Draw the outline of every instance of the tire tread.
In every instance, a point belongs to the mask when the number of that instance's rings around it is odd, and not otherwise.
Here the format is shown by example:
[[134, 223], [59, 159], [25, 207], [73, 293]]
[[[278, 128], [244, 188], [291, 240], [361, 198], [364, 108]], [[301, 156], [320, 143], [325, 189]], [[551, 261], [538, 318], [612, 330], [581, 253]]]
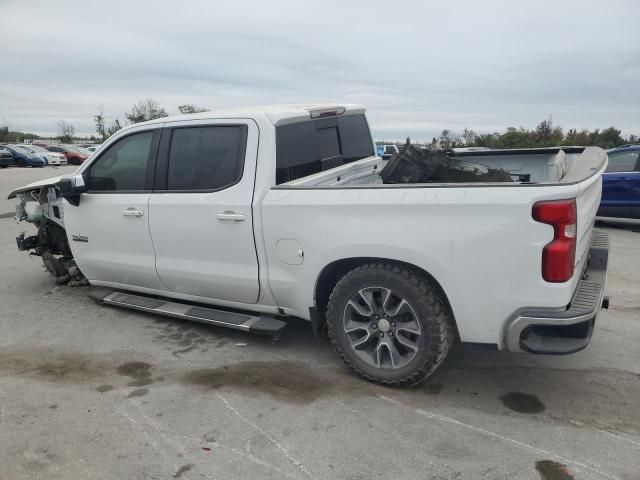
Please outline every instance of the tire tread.
[[[405, 387], [417, 385], [430, 376], [444, 360], [452, 347], [455, 337], [454, 320], [446, 300], [439, 287], [429, 278], [416, 272], [411, 269], [394, 264], [381, 262], [364, 264], [355, 268], [340, 279], [330, 295], [326, 314], [328, 335], [338, 354], [344, 362], [348, 366], [359, 376], [371, 382], [391, 387]], [[367, 271], [383, 272], [399, 276], [410, 288], [415, 289], [419, 299], [423, 299], [428, 315], [428, 321], [421, 322], [428, 328], [431, 340], [430, 351], [426, 361], [418, 368], [404, 377], [399, 379], [390, 380], [379, 377], [374, 377], [364, 372], [356, 366], [345, 352], [336, 337], [336, 329], [341, 323], [341, 319], [336, 310], [337, 299], [350, 284], [354, 276]]]

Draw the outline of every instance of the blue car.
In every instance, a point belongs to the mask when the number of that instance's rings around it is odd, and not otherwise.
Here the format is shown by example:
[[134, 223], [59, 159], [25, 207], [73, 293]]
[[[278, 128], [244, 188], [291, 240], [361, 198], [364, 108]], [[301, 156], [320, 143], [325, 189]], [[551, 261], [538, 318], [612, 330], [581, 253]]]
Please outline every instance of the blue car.
[[34, 167], [45, 167], [48, 163], [47, 159], [42, 157], [42, 156], [24, 151], [24, 150], [15, 148], [15, 146], [6, 144], [1, 146], [5, 152], [7, 151], [11, 154], [12, 158], [12, 164], [19, 167], [25, 167], [29, 166]]
[[601, 204], [597, 215], [601, 217], [610, 217], [640, 219], [640, 144], [626, 145], [608, 150], [609, 163], [603, 178], [603, 187]]

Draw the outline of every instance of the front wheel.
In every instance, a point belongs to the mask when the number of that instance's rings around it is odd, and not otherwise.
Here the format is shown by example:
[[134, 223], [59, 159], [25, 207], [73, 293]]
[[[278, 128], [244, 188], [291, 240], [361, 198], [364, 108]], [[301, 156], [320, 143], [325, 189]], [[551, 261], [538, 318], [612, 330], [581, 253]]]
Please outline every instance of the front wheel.
[[359, 375], [370, 381], [389, 386], [408, 386], [418, 384], [430, 375], [443, 361], [451, 348], [454, 338], [454, 321], [445, 297], [439, 288], [429, 279], [409, 269], [390, 264], [380, 263], [361, 266], [346, 274], [337, 284], [331, 294], [327, 310], [327, 322], [328, 332], [335, 349], [345, 362]]

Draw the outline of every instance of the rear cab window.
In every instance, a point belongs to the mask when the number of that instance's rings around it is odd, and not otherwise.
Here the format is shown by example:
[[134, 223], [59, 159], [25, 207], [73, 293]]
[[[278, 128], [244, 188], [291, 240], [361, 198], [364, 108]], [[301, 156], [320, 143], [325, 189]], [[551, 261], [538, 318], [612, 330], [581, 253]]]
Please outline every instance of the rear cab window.
[[625, 152], [613, 152], [608, 155], [609, 162], [605, 173], [628, 172], [632, 172], [638, 170], [638, 159], [640, 152], [636, 151], [629, 151]]
[[365, 116], [361, 114], [335, 117], [320, 118], [276, 127], [276, 184], [281, 184], [375, 155], [369, 129]]
[[180, 127], [172, 130], [169, 151], [167, 175], [167, 191], [215, 191], [227, 188], [237, 183], [242, 178], [246, 145], [247, 129], [246, 125], [217, 125], [209, 126]]

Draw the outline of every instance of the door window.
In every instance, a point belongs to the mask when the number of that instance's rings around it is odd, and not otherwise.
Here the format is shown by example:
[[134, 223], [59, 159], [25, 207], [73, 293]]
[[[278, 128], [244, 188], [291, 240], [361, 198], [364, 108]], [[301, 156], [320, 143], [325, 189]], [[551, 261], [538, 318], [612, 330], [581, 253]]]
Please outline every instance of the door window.
[[609, 160], [608, 166], [606, 171], [607, 173], [622, 172], [632, 172], [636, 170], [636, 165], [638, 158], [638, 152], [620, 152], [618, 153], [613, 153], [608, 156]]
[[151, 148], [154, 131], [148, 131], [127, 136], [110, 146], [90, 167], [87, 184], [89, 191], [144, 191], [147, 173], [153, 153]]
[[230, 186], [238, 182], [242, 176], [243, 172], [247, 127], [240, 125], [230, 126], [212, 126], [177, 128], [173, 130], [168, 163], [167, 188], [174, 191], [210, 191], [219, 190]]

